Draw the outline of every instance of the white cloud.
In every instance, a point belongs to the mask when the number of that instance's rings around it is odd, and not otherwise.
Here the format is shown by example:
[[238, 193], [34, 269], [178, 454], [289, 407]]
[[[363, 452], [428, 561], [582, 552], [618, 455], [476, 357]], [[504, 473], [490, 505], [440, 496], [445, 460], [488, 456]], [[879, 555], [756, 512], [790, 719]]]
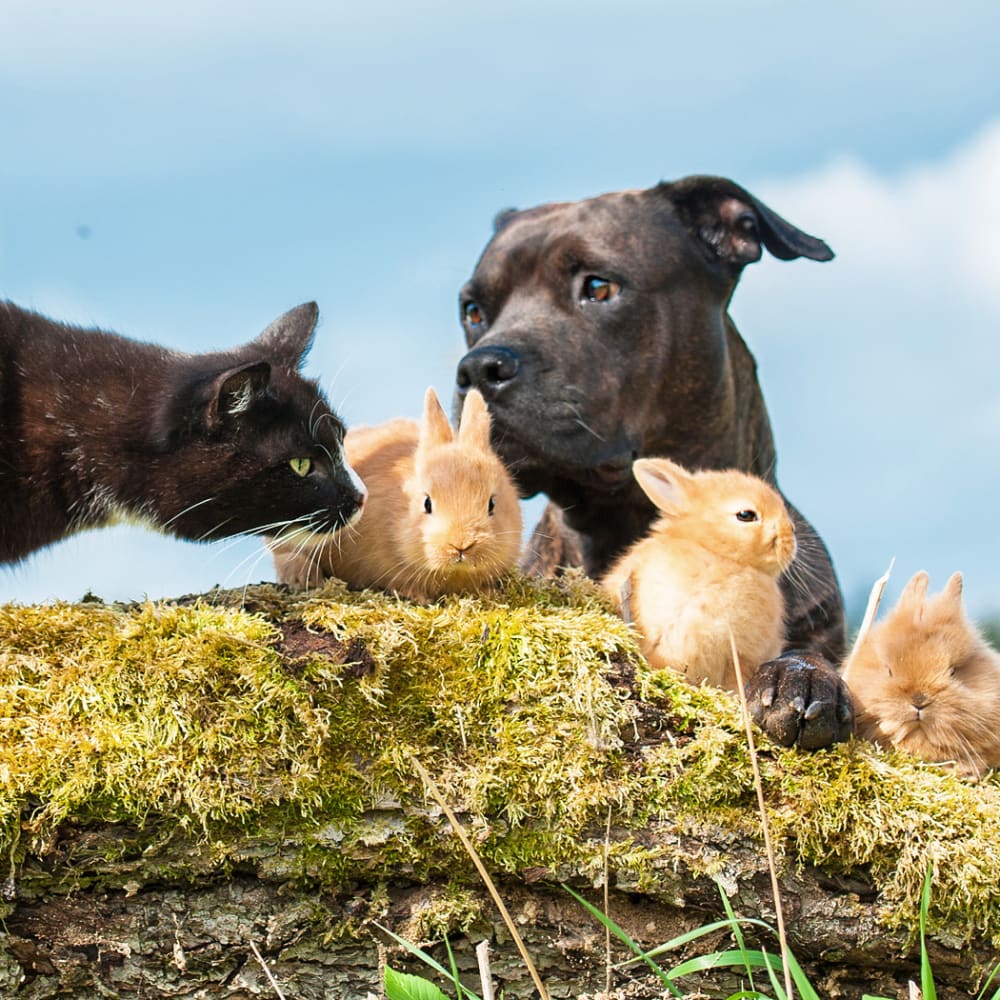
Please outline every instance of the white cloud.
[[850, 269], [854, 278], [882, 285], [889, 295], [896, 281], [916, 295], [931, 289], [936, 297], [951, 294], [972, 297], [988, 309], [1000, 308], [1000, 119], [989, 124], [973, 139], [936, 162], [920, 164], [896, 176], [882, 176], [851, 157], [843, 157], [821, 171], [788, 181], [774, 181], [761, 185], [761, 195], [787, 217], [824, 235], [837, 251], [841, 267]]

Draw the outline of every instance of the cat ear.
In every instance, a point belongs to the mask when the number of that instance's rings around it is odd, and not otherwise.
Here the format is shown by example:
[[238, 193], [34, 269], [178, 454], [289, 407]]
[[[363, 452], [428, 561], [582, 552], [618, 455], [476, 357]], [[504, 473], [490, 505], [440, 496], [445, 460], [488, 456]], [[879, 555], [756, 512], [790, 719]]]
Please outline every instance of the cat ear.
[[219, 374], [213, 381], [213, 391], [209, 400], [206, 412], [206, 423], [210, 428], [215, 426], [228, 417], [235, 417], [247, 411], [255, 399], [266, 392], [270, 381], [271, 367], [268, 362], [254, 362]]
[[447, 417], [432, 386], [426, 390], [423, 415], [419, 433], [418, 450], [422, 450], [442, 444], [450, 443], [453, 439], [453, 432]]
[[924, 571], [918, 571], [907, 583], [900, 596], [897, 607], [911, 611], [918, 621], [922, 615], [925, 603], [929, 579], [928, 574]]
[[687, 486], [691, 479], [690, 475], [684, 468], [665, 458], [641, 458], [633, 462], [632, 469], [634, 477], [638, 484], [657, 508], [667, 514], [677, 514], [686, 504]]
[[298, 370], [303, 363], [305, 355], [311, 347], [319, 314], [318, 305], [314, 302], [308, 302], [295, 307], [273, 321], [249, 346], [258, 349], [254, 352], [262, 354], [275, 363], [291, 370]]
[[458, 435], [458, 439], [461, 444], [477, 451], [490, 451], [490, 415], [485, 401], [479, 390], [473, 389], [467, 393], [462, 410]]

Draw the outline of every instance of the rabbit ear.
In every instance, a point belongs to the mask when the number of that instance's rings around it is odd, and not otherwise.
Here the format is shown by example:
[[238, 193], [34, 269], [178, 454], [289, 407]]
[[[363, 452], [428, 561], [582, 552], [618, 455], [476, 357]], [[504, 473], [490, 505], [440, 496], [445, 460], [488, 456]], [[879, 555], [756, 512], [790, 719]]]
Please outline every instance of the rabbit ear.
[[676, 463], [664, 458], [642, 458], [633, 462], [632, 471], [636, 481], [657, 508], [667, 514], [676, 513], [685, 505], [686, 489], [691, 477], [689, 473]]
[[433, 387], [428, 387], [425, 396], [423, 416], [420, 428], [418, 449], [422, 450], [439, 445], [449, 443], [453, 440], [453, 434], [448, 418], [441, 405]]
[[949, 579], [941, 595], [956, 605], [961, 605], [963, 588], [963, 578], [961, 572], [955, 572]]
[[926, 596], [929, 579], [928, 574], [924, 571], [918, 571], [908, 582], [901, 593], [898, 604], [898, 608], [906, 608], [914, 612], [918, 622], [922, 614], [926, 600]]
[[463, 406], [458, 434], [459, 443], [479, 451], [490, 451], [490, 415], [485, 401], [479, 390], [472, 389], [467, 393]]

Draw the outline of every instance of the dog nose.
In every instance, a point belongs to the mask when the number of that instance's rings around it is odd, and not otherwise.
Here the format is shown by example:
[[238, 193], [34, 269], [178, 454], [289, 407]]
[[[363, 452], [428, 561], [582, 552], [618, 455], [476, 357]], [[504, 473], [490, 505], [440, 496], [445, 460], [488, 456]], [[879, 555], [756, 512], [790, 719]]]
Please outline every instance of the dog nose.
[[471, 388], [478, 388], [487, 400], [494, 399], [503, 388], [517, 377], [520, 366], [520, 358], [514, 350], [500, 346], [477, 347], [467, 353], [459, 363], [456, 378], [459, 395], [463, 395]]

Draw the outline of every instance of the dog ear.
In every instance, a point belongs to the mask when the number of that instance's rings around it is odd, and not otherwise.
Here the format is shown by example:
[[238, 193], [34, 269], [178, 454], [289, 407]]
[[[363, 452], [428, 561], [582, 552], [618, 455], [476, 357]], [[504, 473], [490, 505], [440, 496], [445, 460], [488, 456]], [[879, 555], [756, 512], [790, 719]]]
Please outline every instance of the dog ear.
[[495, 236], [498, 233], [510, 223], [514, 217], [519, 214], [519, 210], [514, 208], [501, 209], [494, 217], [493, 222], [493, 232]]
[[778, 259], [787, 260], [803, 257], [819, 261], [830, 261], [834, 255], [829, 246], [822, 240], [807, 234], [788, 222], [740, 186], [723, 177], [692, 176], [670, 183], [662, 183], [656, 188], [672, 201], [680, 218], [692, 234], [699, 239], [723, 262], [737, 268], [758, 261], [762, 254], [762, 246]]

